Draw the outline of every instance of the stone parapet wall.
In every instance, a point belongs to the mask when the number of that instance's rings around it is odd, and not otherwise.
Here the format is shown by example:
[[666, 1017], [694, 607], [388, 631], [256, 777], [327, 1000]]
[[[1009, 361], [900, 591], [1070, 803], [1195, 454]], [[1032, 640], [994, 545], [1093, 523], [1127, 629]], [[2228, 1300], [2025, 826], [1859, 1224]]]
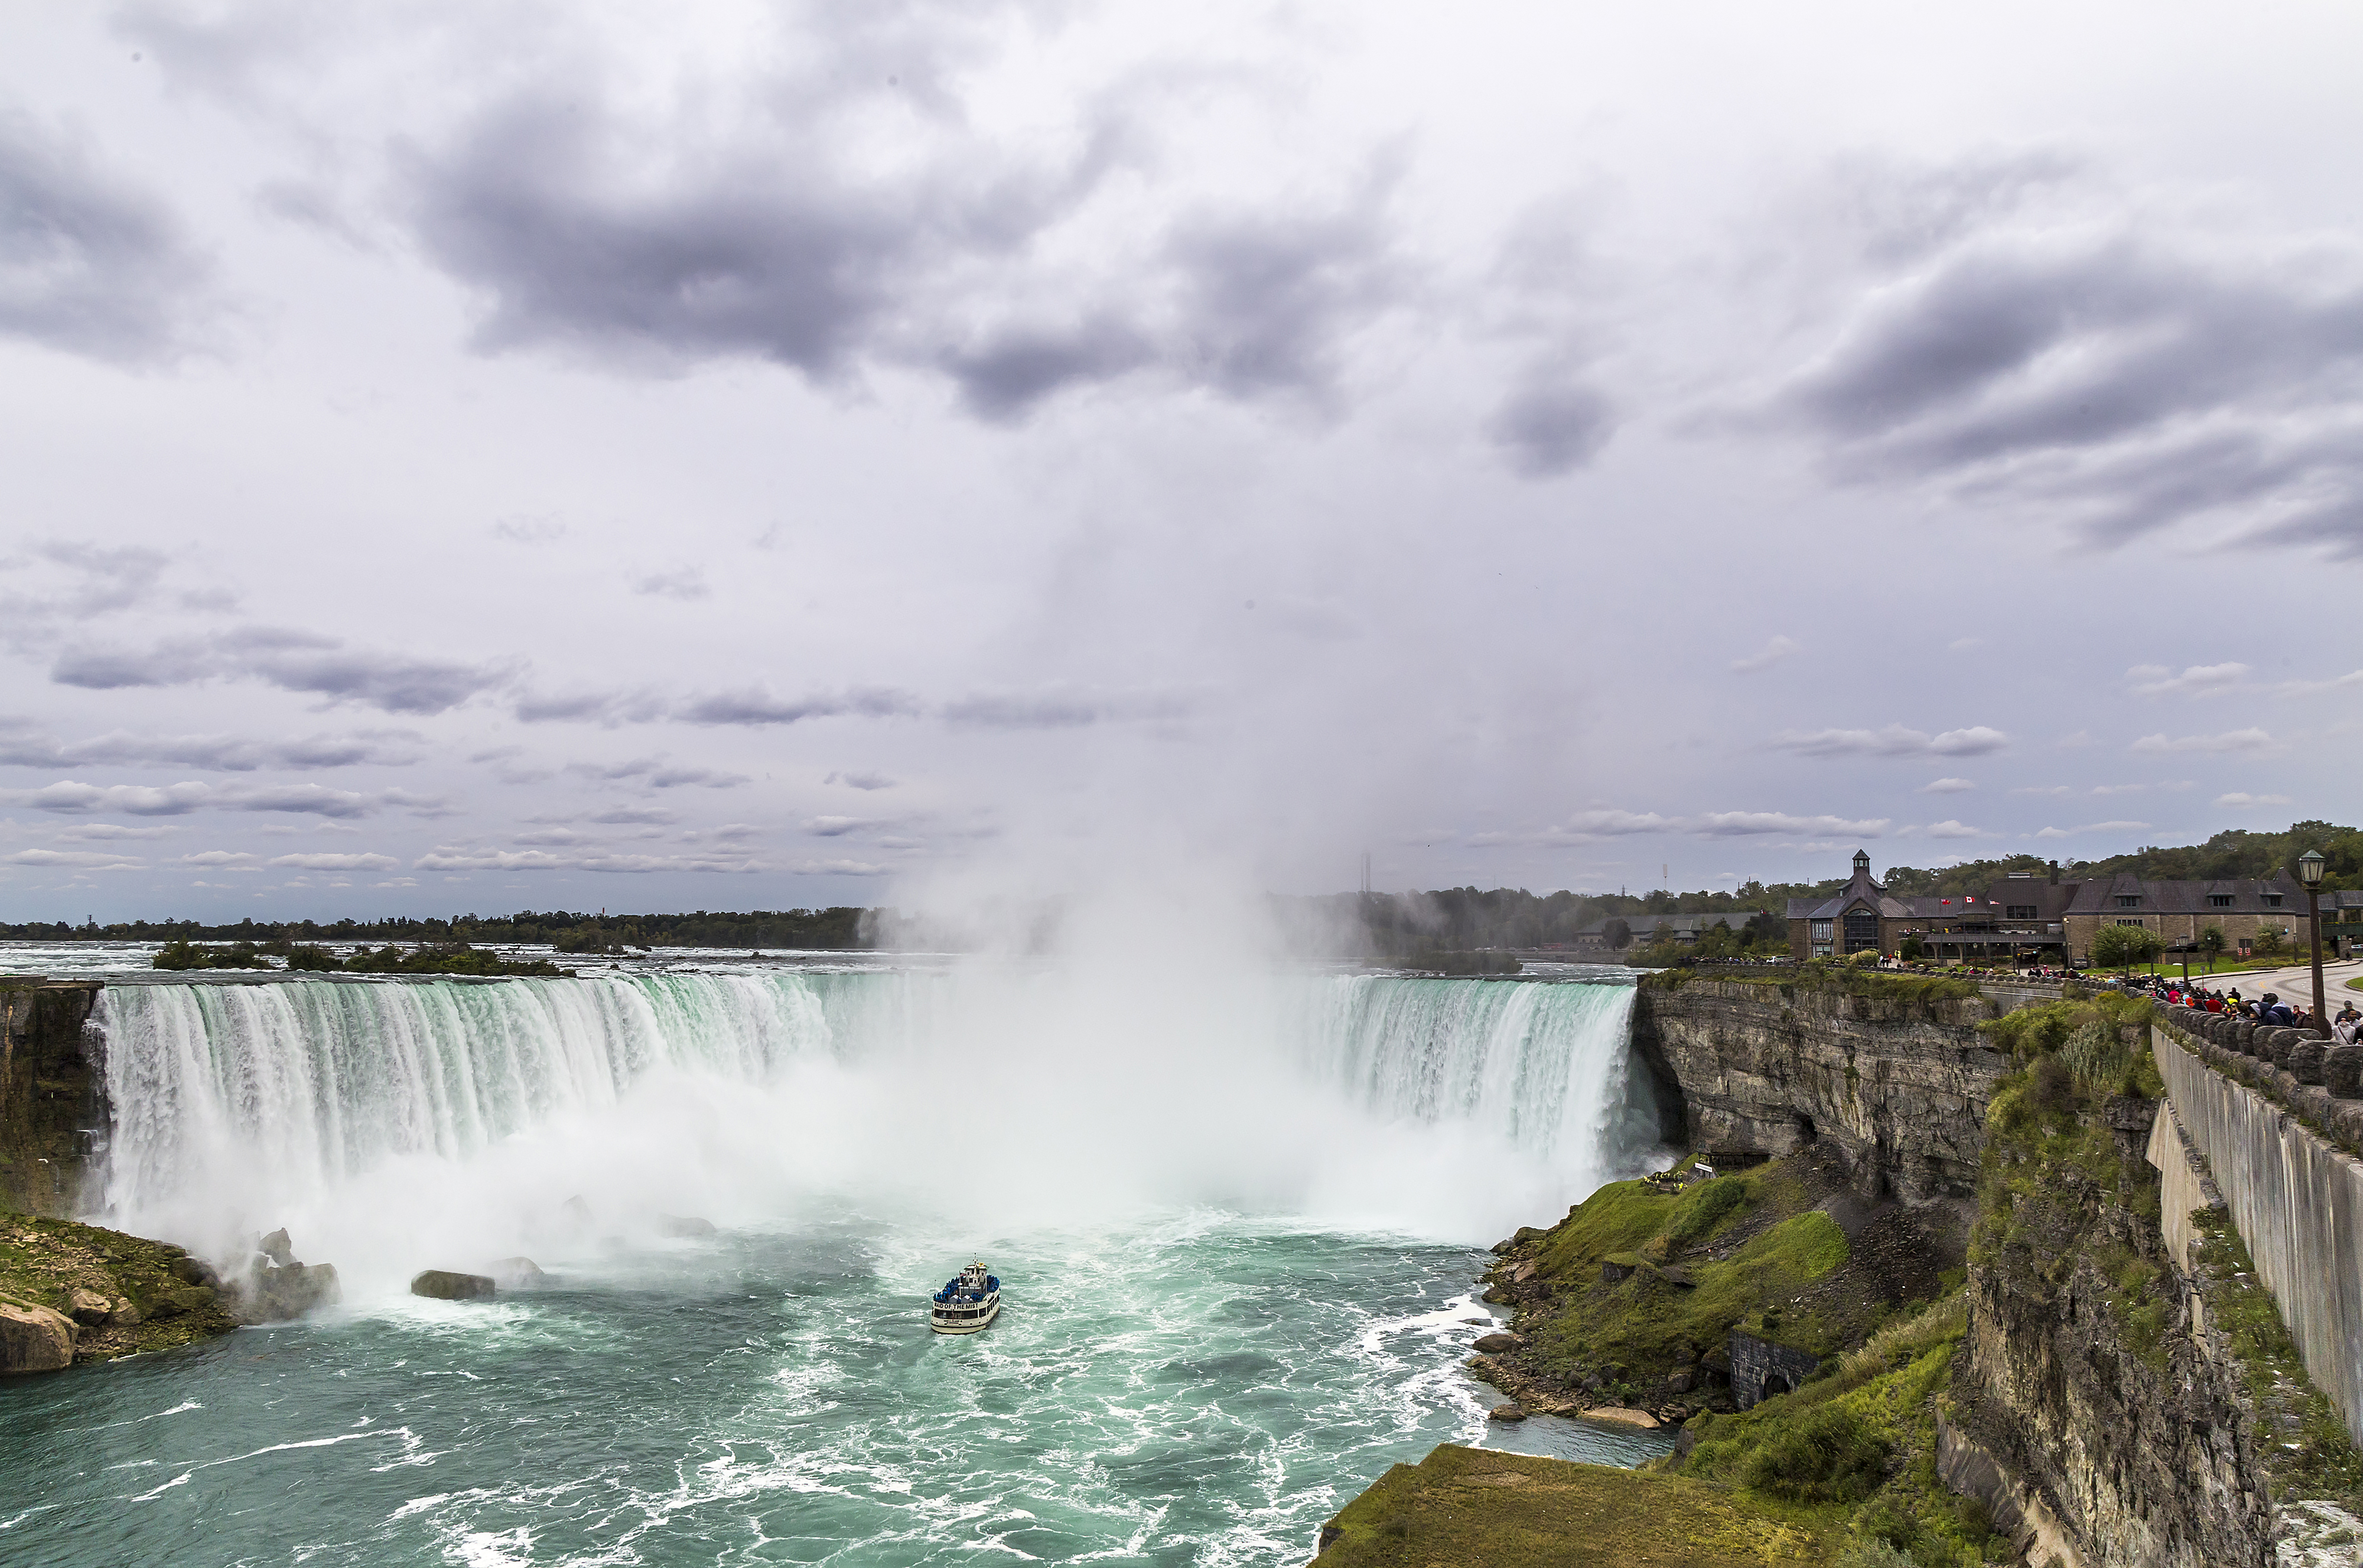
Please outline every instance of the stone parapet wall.
[[2350, 1434], [2363, 1442], [2363, 1162], [2334, 1144], [2333, 1136], [2363, 1125], [2363, 1101], [2339, 1098], [2290, 1071], [2168, 1021], [2153, 1029], [2154, 1054], [2175, 1111], [2180, 1134], [2201, 1153], [2267, 1288], [2271, 1292], [2310, 1376], [2337, 1408]]

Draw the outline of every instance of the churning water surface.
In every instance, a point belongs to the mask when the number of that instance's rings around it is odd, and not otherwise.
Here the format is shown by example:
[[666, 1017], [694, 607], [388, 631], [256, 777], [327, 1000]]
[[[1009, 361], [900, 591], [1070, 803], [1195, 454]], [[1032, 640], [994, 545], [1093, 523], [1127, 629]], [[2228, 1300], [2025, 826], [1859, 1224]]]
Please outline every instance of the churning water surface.
[[[116, 1097], [145, 1096], [113, 1134], [109, 1219], [151, 1234], [290, 1223], [301, 1254], [345, 1273], [347, 1303], [308, 1321], [0, 1388], [0, 1559], [45, 1563], [538, 1563], [1302, 1562], [1320, 1521], [1385, 1469], [1455, 1440], [1629, 1464], [1664, 1446], [1652, 1437], [1550, 1420], [1492, 1428], [1464, 1372], [1482, 1230], [1551, 1214], [1646, 1154], [1653, 1118], [1625, 1070], [1626, 994], [1603, 986], [1294, 975], [1225, 992], [1143, 996], [1043, 975], [658, 973], [502, 985], [130, 986], [107, 995], [108, 1077]], [[550, 1279], [488, 1304], [438, 1304], [403, 1294], [408, 1273], [530, 1251]], [[1004, 1277], [1009, 1304], [991, 1331], [956, 1340], [926, 1330], [926, 1294], [974, 1254]], [[661, 1240], [662, 1213], [711, 1215], [713, 1237]]]

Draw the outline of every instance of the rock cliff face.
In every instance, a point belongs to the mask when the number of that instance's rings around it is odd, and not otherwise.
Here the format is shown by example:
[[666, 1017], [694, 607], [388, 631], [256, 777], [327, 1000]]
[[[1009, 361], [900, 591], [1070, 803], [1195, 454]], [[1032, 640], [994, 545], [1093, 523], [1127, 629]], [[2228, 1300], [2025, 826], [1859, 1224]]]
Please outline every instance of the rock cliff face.
[[[1994, 1179], [2019, 1173], [2007, 1202], [1990, 1203], [1969, 1282], [1970, 1329], [1965, 1354], [1956, 1362], [1951, 1415], [1940, 1437], [1940, 1472], [1949, 1485], [1984, 1499], [2000, 1525], [2015, 1531], [2032, 1562], [2070, 1568], [2264, 1568], [2274, 1562], [2275, 1507], [2261, 1438], [2271, 1415], [2261, 1418], [2214, 1318], [2234, 1308], [2204, 1266], [2185, 1273], [2158, 1226], [2159, 1180], [2146, 1160], [2154, 1116], [2172, 1117], [2155, 1101], [2112, 1100], [2080, 1151], [2051, 1140], [1996, 1138]], [[2119, 1162], [2114, 1173], [2093, 1156], [2104, 1128]]]
[[1633, 1015], [1634, 1045], [1664, 1086], [1676, 1088], [1687, 1119], [1686, 1141], [1706, 1156], [1785, 1157], [1817, 1140], [1841, 1150], [1857, 1188], [1867, 1197], [1894, 1196], [1912, 1203], [1968, 1195], [1975, 1186], [1986, 1108], [2007, 1062], [1974, 1028], [1997, 1011], [1988, 999], [1863, 995], [1803, 985], [1691, 979], [1643, 984]]
[[80, 1208], [83, 1169], [89, 1151], [83, 1129], [104, 1124], [100, 1083], [83, 1030], [97, 994], [96, 984], [0, 979], [0, 1207], [55, 1218], [69, 1217]]

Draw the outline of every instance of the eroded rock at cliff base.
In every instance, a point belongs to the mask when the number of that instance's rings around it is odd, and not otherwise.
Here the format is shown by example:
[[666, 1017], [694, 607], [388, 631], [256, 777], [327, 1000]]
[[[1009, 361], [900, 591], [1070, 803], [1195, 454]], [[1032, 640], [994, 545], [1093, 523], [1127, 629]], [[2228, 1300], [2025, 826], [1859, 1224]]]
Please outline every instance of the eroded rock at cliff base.
[[72, 1365], [77, 1326], [62, 1313], [38, 1306], [0, 1301], [0, 1376], [61, 1370]]

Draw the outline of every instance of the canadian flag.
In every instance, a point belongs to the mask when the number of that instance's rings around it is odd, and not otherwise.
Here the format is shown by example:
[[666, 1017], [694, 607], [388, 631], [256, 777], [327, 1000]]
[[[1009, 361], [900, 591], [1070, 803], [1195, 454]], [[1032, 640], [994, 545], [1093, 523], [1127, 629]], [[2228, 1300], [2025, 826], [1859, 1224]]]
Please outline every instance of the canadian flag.
[[1940, 898], [1940, 906], [1948, 906], [1950, 902], [1950, 898]]

